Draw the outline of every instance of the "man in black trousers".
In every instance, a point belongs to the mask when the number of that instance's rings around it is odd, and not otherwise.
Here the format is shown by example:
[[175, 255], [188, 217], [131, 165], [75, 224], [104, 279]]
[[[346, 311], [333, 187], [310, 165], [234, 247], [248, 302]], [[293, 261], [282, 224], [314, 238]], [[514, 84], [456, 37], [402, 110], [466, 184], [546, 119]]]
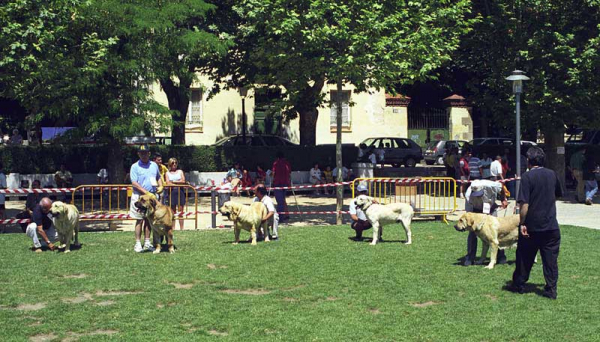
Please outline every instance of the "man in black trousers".
[[540, 252], [543, 265], [543, 272], [546, 283], [543, 294], [547, 298], [556, 299], [557, 295], [558, 266], [557, 262], [559, 251], [561, 236], [556, 216], [556, 197], [563, 197], [563, 190], [557, 175], [554, 171], [543, 167], [545, 155], [542, 149], [538, 147], [533, 147], [526, 151], [530, 170], [522, 175], [521, 186], [518, 198], [521, 210], [520, 215], [520, 225], [518, 243], [516, 254], [516, 265], [510, 290], [514, 292], [523, 293], [525, 284], [528, 280], [538, 249]]

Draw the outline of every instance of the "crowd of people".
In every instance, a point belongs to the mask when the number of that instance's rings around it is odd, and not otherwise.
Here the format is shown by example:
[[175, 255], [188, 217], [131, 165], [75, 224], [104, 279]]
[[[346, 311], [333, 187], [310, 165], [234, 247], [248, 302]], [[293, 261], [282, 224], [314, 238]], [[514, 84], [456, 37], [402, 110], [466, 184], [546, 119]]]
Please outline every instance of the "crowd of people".
[[[468, 182], [476, 180], [482, 180], [501, 181], [515, 177], [516, 171], [516, 163], [507, 148], [502, 155], [496, 155], [493, 160], [487, 153], [483, 152], [479, 155], [473, 155], [472, 151], [468, 149], [463, 150], [460, 154], [458, 148], [454, 147], [446, 152], [444, 159], [444, 163], [447, 176], [455, 179], [460, 182], [460, 197], [464, 199]], [[514, 182], [505, 182], [505, 193], [509, 196], [514, 193]], [[521, 175], [527, 170], [527, 164], [525, 156], [521, 155]]]

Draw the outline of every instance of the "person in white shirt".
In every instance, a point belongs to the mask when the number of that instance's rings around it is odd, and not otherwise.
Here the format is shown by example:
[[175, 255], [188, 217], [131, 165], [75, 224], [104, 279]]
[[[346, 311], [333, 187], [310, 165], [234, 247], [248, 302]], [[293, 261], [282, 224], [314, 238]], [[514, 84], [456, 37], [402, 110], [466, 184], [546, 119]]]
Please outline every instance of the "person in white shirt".
[[[268, 212], [266, 216], [263, 217], [262, 222], [267, 222], [268, 225], [271, 226], [271, 230], [272, 234], [271, 239], [277, 241], [278, 239], [278, 231], [279, 215], [276, 210], [273, 202], [271, 198], [267, 194], [267, 190], [265, 186], [261, 184], [256, 186], [255, 190], [256, 196], [253, 201], [263, 203], [266, 207]], [[265, 236], [265, 241], [268, 241], [268, 236]], [[264, 232], [260, 232], [260, 234], [264, 234]]]
[[[324, 184], [325, 182], [323, 179], [321, 171], [319, 168], [319, 164], [315, 163], [313, 168], [311, 168], [310, 173], [310, 183], [314, 185], [320, 184]], [[315, 188], [315, 194], [317, 195], [321, 194], [320, 193], [319, 187]], [[323, 188], [323, 191], [325, 191], [325, 188]]]
[[101, 168], [97, 175], [98, 180], [98, 184], [108, 184], [109, 181], [108, 172], [106, 168]]
[[[362, 237], [363, 231], [372, 228], [372, 224], [368, 221], [364, 212], [356, 206], [356, 198], [349, 203], [349, 213], [352, 220], [351, 227], [355, 231], [356, 235], [353, 239], [355, 241], [362, 241]], [[367, 186], [363, 184], [359, 184], [356, 189], [356, 197], [360, 195], [367, 195], [368, 191]]]
[[504, 179], [502, 169], [502, 158], [499, 154], [497, 157], [496, 155], [496, 160], [493, 161], [490, 166], [490, 174], [491, 180], [502, 180]]
[[[467, 190], [465, 194], [465, 211], [470, 212], [481, 213], [496, 216], [499, 206], [495, 203], [498, 197], [501, 201], [501, 207], [506, 210], [508, 203], [501, 183], [488, 180], [475, 180]], [[477, 248], [477, 235], [470, 231], [467, 240], [467, 254], [464, 259], [464, 266], [469, 266], [473, 264], [475, 260]], [[506, 263], [506, 257], [503, 250], [498, 250], [498, 264], [502, 264]]]
[[[348, 179], [348, 174], [349, 170], [344, 166], [342, 166], [342, 180], [345, 181]], [[334, 181], [337, 181], [338, 173], [338, 167], [334, 168], [332, 172], [334, 179]]]

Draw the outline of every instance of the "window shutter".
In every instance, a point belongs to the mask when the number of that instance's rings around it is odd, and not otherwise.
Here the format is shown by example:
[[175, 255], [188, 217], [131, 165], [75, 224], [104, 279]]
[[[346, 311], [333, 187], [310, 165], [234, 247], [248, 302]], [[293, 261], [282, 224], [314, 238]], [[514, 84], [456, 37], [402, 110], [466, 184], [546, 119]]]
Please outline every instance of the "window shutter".
[[202, 125], [203, 118], [202, 117], [202, 91], [199, 89], [192, 89], [191, 94], [190, 103], [188, 109], [188, 124], [193, 125]]

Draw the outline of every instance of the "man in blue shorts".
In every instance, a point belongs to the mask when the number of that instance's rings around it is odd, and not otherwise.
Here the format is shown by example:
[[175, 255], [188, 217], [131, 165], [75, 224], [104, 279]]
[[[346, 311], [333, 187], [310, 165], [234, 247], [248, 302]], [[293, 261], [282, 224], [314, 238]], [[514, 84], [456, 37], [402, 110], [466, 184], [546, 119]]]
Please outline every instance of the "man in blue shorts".
[[136, 241], [134, 247], [134, 251], [138, 253], [146, 250], [153, 251], [154, 249], [150, 241], [150, 224], [146, 222], [144, 230], [145, 240], [143, 248], [141, 244], [141, 233], [144, 220], [143, 216], [136, 210], [135, 205], [140, 196], [149, 193], [156, 194], [160, 194], [163, 188], [163, 184], [158, 165], [154, 162], [150, 161], [150, 152], [147, 145], [141, 145], [138, 150], [138, 155], [140, 160], [133, 164], [130, 170], [130, 174], [133, 190], [131, 198], [129, 215], [136, 219], [135, 232]]

